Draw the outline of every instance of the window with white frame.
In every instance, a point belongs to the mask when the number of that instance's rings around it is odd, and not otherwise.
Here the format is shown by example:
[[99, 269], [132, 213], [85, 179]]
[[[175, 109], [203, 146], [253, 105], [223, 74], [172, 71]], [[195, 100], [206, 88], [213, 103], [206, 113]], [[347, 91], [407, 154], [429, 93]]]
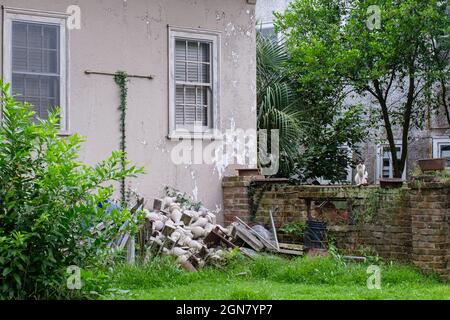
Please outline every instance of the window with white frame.
[[447, 168], [450, 169], [450, 138], [433, 138], [433, 158], [447, 158]]
[[[393, 166], [392, 157], [389, 145], [384, 144], [382, 145], [378, 145], [377, 150], [377, 173], [376, 180], [379, 180], [381, 178], [393, 178]], [[401, 158], [402, 149], [402, 145], [400, 143], [396, 143], [395, 146], [396, 147], [397, 159]], [[406, 164], [401, 178], [405, 179], [406, 177]]]
[[219, 38], [218, 34], [199, 30], [173, 28], [169, 26], [169, 35], [170, 91], [169, 108], [170, 124], [169, 137], [200, 135], [204, 136], [217, 127], [218, 109], [218, 44]]
[[61, 131], [67, 131], [67, 117], [66, 46], [66, 14], [43, 12], [32, 10], [5, 8], [4, 23], [4, 81], [11, 84], [11, 92], [17, 100], [30, 103], [33, 107], [36, 118], [46, 119], [50, 110], [56, 107], [60, 107], [60, 123]]

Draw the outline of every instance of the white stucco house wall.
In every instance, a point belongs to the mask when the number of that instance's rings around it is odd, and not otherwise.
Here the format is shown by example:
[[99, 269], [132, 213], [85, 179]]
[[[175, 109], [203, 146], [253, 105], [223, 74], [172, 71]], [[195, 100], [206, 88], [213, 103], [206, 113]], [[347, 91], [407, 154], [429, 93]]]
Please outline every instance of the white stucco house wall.
[[[79, 133], [87, 138], [81, 153], [81, 160], [90, 164], [95, 163], [119, 148], [119, 90], [112, 75], [120, 70], [139, 77], [131, 77], [128, 86], [128, 108], [126, 121], [127, 151], [129, 160], [138, 166], [145, 166], [147, 174], [129, 183], [128, 187], [135, 189], [149, 200], [161, 196], [164, 186], [172, 186], [193, 196], [212, 209], [222, 209], [221, 177], [226, 174], [235, 174], [234, 165], [226, 163], [207, 163], [200, 161], [178, 164], [172, 160], [172, 151], [181, 141], [206, 147], [215, 137], [212, 133], [216, 130], [223, 132], [232, 128], [256, 129], [255, 1], [248, 0], [34, 0], [1, 0], [2, 10], [1, 24], [2, 50], [1, 64], [3, 80], [12, 83], [12, 92], [20, 98], [33, 104], [39, 116], [45, 117], [51, 104], [61, 107], [61, 135]], [[191, 135], [194, 125], [201, 128], [203, 135]]]

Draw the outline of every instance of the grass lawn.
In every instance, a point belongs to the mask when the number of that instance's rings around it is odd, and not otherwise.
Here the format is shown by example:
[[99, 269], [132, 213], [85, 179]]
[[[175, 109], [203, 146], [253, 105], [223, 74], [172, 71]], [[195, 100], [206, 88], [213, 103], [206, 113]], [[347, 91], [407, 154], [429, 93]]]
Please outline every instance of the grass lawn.
[[228, 266], [221, 268], [206, 268], [196, 273], [185, 272], [168, 259], [157, 260], [141, 266], [119, 266], [110, 274], [112, 287], [104, 299], [186, 300], [197, 299], [202, 300], [207, 299], [211, 300], [220, 299], [245, 300], [260, 299], [264, 300], [279, 299], [446, 299], [450, 300], [450, 284], [442, 283], [434, 277], [425, 276], [410, 266], [379, 263], [381, 270], [381, 290], [368, 290], [366, 283], [369, 276], [366, 272], [368, 264], [343, 263], [331, 258], [299, 258], [291, 260], [268, 256], [252, 261], [238, 255], [229, 261]]

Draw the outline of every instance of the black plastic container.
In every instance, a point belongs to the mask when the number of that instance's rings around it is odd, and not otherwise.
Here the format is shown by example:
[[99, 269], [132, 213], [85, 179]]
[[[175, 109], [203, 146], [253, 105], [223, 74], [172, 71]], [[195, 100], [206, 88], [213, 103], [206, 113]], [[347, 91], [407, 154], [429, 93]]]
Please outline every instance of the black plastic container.
[[305, 249], [314, 248], [321, 249], [325, 248], [326, 228], [326, 224], [325, 222], [309, 220], [310, 221], [306, 221], [306, 226], [304, 234], [304, 245]]

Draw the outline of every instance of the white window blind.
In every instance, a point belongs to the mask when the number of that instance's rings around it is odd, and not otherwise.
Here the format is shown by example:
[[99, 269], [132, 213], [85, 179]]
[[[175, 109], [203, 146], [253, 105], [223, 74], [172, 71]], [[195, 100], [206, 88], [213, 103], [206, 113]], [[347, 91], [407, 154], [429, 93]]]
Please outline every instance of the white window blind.
[[212, 61], [211, 57], [212, 53], [211, 42], [205, 41], [199, 41], [184, 39], [175, 39], [175, 46], [175, 124], [176, 128], [191, 128], [195, 126], [206, 127], [211, 127], [210, 113], [212, 106], [213, 87], [212, 82], [211, 67]]
[[[388, 146], [383, 146], [382, 169], [382, 178], [392, 178], [393, 174], [393, 167], [390, 150]], [[401, 155], [401, 146], [396, 146], [397, 159], [400, 159]]]
[[11, 67], [12, 75], [12, 93], [17, 96], [18, 101], [25, 101], [32, 104], [37, 117], [46, 119], [50, 109], [60, 105], [60, 83], [61, 79], [60, 64], [60, 26], [58, 25], [18, 21], [12, 21], [12, 42], [11, 46], [12, 62]]
[[[384, 144], [378, 146], [377, 157], [377, 174], [376, 179], [385, 178], [393, 178], [393, 163], [392, 159], [389, 145]], [[396, 140], [396, 147], [397, 159], [401, 159], [402, 146]], [[406, 164], [404, 170], [402, 174], [402, 178], [405, 179], [406, 177]]]

